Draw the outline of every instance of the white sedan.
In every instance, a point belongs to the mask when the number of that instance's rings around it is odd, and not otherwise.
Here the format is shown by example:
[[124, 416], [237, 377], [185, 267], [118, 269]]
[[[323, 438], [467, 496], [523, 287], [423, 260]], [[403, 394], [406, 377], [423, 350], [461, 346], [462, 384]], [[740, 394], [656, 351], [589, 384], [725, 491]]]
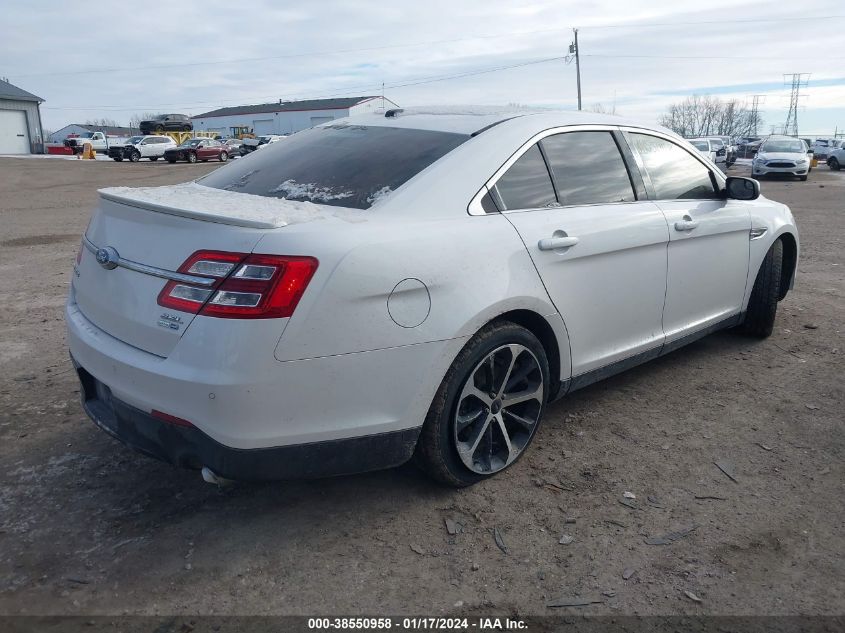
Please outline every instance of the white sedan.
[[102, 429], [143, 453], [203, 471], [208, 478], [258, 480], [329, 475], [392, 467], [412, 458], [441, 483], [464, 487], [506, 469], [527, 451], [549, 402], [606, 377], [669, 352], [721, 328], [739, 326], [755, 337], [772, 333], [777, 304], [792, 286], [798, 255], [798, 230], [788, 207], [761, 197], [756, 180], [726, 177], [680, 137], [658, 127], [590, 113], [437, 114], [397, 110], [332, 122], [297, 134], [191, 183], [165, 187], [104, 189], [81, 245], [66, 310], [69, 347], [81, 380], [84, 409]]

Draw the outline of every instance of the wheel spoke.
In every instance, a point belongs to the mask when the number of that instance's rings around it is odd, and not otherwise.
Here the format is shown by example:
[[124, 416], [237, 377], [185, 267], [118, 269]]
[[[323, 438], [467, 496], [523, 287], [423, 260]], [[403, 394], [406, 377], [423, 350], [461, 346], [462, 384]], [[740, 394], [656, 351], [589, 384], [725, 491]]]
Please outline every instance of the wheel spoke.
[[509, 345], [508, 348], [510, 350], [511, 358], [507, 369], [505, 372], [501, 383], [495, 390], [498, 397], [502, 397], [510, 378], [518, 357], [522, 349], [521, 346], [513, 345]]
[[508, 463], [511, 461], [514, 451], [509, 434], [501, 414], [497, 414], [494, 418], [498, 424], [498, 426], [506, 446], [507, 450], [507, 458], [504, 462]]
[[519, 415], [507, 409], [503, 409], [501, 414], [507, 414], [510, 418], [512, 420], [521, 426], [527, 431], [531, 430], [535, 424], [535, 421]]
[[509, 388], [513, 388], [527, 378], [537, 367], [531, 362], [525, 362], [522, 366], [515, 371], [511, 373], [511, 375], [506, 383], [503, 393], [503, 397], [507, 397], [506, 394], [509, 390]]
[[522, 391], [504, 395], [502, 399], [502, 405], [506, 408], [520, 403], [532, 400], [540, 400], [542, 396], [542, 386], [539, 386], [527, 389]]
[[484, 437], [490, 427], [490, 422], [492, 418], [489, 415], [471, 442], [461, 443], [463, 444], [458, 446], [460, 452], [466, 455], [471, 459], [478, 448], [481, 441]]
[[462, 396], [462, 400], [468, 396], [473, 396], [489, 407], [493, 400], [490, 396], [490, 394], [476, 387], [470, 382], [467, 385]]
[[468, 426], [475, 422], [483, 415], [487, 413], [486, 409], [480, 408], [481, 409], [464, 414], [459, 413], [456, 417], [457, 429], [458, 435]]

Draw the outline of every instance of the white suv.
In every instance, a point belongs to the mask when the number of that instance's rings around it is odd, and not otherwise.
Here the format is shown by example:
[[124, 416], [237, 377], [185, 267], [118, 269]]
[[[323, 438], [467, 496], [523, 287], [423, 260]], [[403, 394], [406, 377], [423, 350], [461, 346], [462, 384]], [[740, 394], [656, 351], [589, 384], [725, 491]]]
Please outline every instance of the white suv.
[[155, 161], [164, 156], [165, 151], [175, 148], [177, 145], [171, 137], [162, 135], [149, 135], [147, 136], [135, 136], [130, 138], [125, 145], [111, 146], [108, 151], [108, 155], [116, 161], [121, 161], [124, 159], [135, 162], [145, 158]]
[[790, 290], [799, 253], [797, 227], [788, 206], [763, 198], [755, 179], [729, 178], [676, 134], [650, 124], [582, 112], [420, 113], [391, 110], [386, 115], [366, 114], [304, 130], [190, 183], [160, 187], [102, 189], [75, 266], [65, 316], [85, 410], [102, 429], [143, 453], [175, 464], [204, 470], [206, 477], [256, 480], [337, 474], [391, 467], [412, 457], [440, 482], [463, 487], [505, 470], [527, 451], [550, 401], [723, 328], [739, 326], [748, 334], [763, 338], [772, 333], [778, 303]]

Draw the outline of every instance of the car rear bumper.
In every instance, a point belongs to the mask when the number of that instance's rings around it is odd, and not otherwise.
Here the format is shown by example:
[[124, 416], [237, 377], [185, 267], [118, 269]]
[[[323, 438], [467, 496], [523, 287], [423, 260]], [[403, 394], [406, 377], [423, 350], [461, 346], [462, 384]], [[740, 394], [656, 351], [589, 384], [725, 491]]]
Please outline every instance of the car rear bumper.
[[222, 478], [246, 481], [257, 481], [322, 477], [363, 472], [394, 467], [406, 462], [413, 453], [420, 429], [410, 429], [358, 437], [288, 446], [256, 449], [239, 449], [225, 446], [193, 426], [182, 426], [165, 421], [112, 397], [110, 389], [74, 361], [81, 386], [82, 405], [88, 415], [101, 429], [138, 452], [176, 466], [199, 469], [206, 466]]

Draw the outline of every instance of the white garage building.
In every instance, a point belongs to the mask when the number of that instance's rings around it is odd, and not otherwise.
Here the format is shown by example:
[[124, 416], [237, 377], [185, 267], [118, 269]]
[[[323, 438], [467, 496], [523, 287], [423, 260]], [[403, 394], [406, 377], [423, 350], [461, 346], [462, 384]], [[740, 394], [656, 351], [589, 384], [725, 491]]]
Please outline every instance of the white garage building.
[[216, 132], [221, 135], [228, 136], [237, 134], [236, 129], [252, 131], [255, 135], [278, 134], [282, 135], [289, 134], [335, 119], [365, 113], [398, 107], [394, 102], [380, 96], [363, 96], [339, 98], [267, 103], [266, 104], [225, 107], [192, 117], [195, 130]]
[[43, 152], [43, 143], [42, 130], [39, 106], [43, 99], [0, 79], [0, 154], [26, 154]]

